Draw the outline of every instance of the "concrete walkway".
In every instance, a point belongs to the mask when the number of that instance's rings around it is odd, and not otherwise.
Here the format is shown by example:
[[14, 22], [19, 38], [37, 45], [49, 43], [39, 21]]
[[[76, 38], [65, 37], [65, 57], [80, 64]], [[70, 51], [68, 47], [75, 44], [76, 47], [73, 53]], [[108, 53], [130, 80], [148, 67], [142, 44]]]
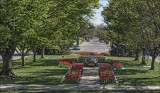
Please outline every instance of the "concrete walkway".
[[15, 90], [26, 89], [39, 89], [54, 90], [160, 90], [160, 86], [94, 86], [92, 85], [80, 86], [64, 85], [35, 85], [29, 84], [29, 85], [13, 84], [0, 84], [0, 90], [9, 90], [7, 91], [11, 90]]
[[80, 86], [91, 86], [89, 85], [94, 86], [99, 86], [100, 85], [99, 78], [99, 69], [98, 71], [99, 67], [83, 67], [83, 73], [81, 79], [79, 87]]

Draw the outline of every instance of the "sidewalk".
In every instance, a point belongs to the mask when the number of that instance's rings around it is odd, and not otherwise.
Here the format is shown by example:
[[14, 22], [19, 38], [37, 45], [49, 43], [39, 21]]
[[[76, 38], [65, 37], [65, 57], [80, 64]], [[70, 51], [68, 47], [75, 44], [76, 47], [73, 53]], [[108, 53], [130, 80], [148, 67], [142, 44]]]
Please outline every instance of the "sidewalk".
[[[21, 58], [21, 56], [16, 56], [18, 55], [12, 57], [14, 58], [11, 59], [16, 60]], [[2, 58], [0, 54], [0, 64], [4, 63], [2, 62]]]
[[99, 86], [100, 85], [99, 78], [99, 69], [98, 71], [99, 67], [83, 67], [84, 71], [83, 69], [83, 73], [81, 79], [79, 87], [80, 86]]
[[[22, 57], [16, 52], [15, 52], [12, 59], [15, 60], [20, 59]], [[0, 64], [4, 63], [2, 61], [2, 56], [0, 54]], [[34, 53], [30, 52], [28, 53], [31, 55]], [[28, 55], [29, 54], [25, 55], [28, 56]]]
[[106, 86], [108, 85], [104, 86], [102, 85], [100, 86], [101, 85], [97, 86], [89, 85], [80, 86], [64, 85], [31, 85], [33, 84], [28, 85], [14, 84], [0, 84], [0, 90], [9, 90], [7, 91], [11, 90], [15, 90], [26, 89], [39, 89], [54, 90], [160, 90], [160, 86]]
[[[155, 61], [159, 63], [160, 63], [160, 56], [156, 57]], [[150, 55], [149, 58], [150, 59], [152, 60], [152, 57]]]

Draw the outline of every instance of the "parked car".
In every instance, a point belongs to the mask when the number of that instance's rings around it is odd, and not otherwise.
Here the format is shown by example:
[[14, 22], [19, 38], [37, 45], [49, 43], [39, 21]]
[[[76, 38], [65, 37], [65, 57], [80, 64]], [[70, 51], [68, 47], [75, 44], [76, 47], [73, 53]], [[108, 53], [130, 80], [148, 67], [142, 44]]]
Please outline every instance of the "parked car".
[[87, 39], [87, 42], [90, 42], [91, 40], [92, 39]]
[[106, 42], [105, 41], [105, 39], [99, 38], [99, 41], [102, 43]]
[[73, 48], [73, 50], [80, 50], [80, 46], [78, 45], [74, 45]]
[[104, 43], [105, 43], [105, 40], [102, 40], [99, 42]]

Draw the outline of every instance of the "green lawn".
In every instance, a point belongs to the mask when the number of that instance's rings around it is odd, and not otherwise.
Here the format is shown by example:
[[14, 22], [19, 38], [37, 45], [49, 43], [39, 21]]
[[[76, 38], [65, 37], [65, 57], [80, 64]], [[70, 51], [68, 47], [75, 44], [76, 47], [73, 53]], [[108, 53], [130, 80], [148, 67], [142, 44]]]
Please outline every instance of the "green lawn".
[[[154, 70], [150, 70], [149, 71], [150, 67], [131, 67], [134, 66], [145, 66], [140, 64], [142, 63], [138, 61], [133, 61], [134, 59], [134, 57], [116, 57], [108, 56], [107, 59], [111, 59], [120, 60], [124, 65], [125, 69], [120, 71], [114, 71], [119, 82], [120, 83], [116, 85], [129, 85], [138, 86], [143, 85], [141, 86], [154, 85], [160, 85], [160, 64], [156, 62], [155, 61], [155, 65], [156, 69], [153, 71]], [[148, 64], [151, 65], [151, 60], [148, 60]]]
[[[22, 67], [21, 64], [21, 60], [17, 60], [13, 62], [13, 71], [21, 75], [19, 76], [21, 77], [11, 77], [1, 76], [0, 83], [14, 84], [47, 84], [52, 85], [59, 84], [60, 81], [66, 73], [68, 69], [59, 68], [58, 65], [60, 60], [62, 60], [62, 56], [60, 55], [47, 55], [46, 58], [48, 59], [39, 59], [40, 56], [37, 56], [37, 62], [32, 62], [32, 56], [30, 56], [26, 57], [26, 66]], [[77, 58], [80, 56], [78, 55], [65, 55], [64, 58]], [[1, 64], [0, 67], [1, 69]]]
[[[32, 60], [32, 56], [28, 56], [26, 59], [27, 64], [23, 68], [21, 65], [21, 60], [17, 60], [13, 62], [13, 71], [20, 74], [20, 77], [10, 77], [0, 76], [0, 83], [3, 84], [38, 84], [53, 85], [60, 84], [59, 82], [66, 73], [67, 71], [67, 69], [57, 67], [60, 60], [62, 60], [62, 55], [47, 55], [46, 58], [48, 59], [39, 59], [40, 56], [37, 57], [37, 62], [33, 63]], [[124, 65], [125, 69], [120, 71], [114, 71], [119, 82], [119, 84], [110, 84], [113, 85], [131, 85], [138, 86], [142, 85], [146, 86], [151, 85], [160, 85], [160, 67], [159, 63], [155, 63], [156, 69], [157, 70], [148, 70], [151, 68], [147, 67], [130, 67], [133, 66], [143, 66], [137, 61], [133, 61], [134, 58], [132, 57], [118, 57], [108, 56], [105, 58], [110, 59], [120, 60]], [[64, 58], [77, 58], [81, 55], [65, 55]], [[151, 62], [151, 60], [149, 60], [149, 65]], [[0, 67], [1, 69], [1, 64]]]
[[160, 90], [156, 90], [152, 91], [154, 90], [151, 91], [147, 90], [143, 91], [139, 90], [129, 90], [131, 91], [123, 90], [113, 90], [115, 91], [111, 90], [110, 91], [104, 90], [99, 90], [101, 91], [95, 90], [90, 91], [88, 90], [19, 90], [17, 91], [0, 91], [0, 93], [160, 93]]

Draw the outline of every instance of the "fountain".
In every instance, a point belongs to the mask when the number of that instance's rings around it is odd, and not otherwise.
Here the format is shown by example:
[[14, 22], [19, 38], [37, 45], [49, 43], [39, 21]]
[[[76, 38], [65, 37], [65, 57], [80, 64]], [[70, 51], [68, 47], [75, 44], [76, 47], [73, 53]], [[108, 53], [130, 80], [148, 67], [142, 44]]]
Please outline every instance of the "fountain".
[[94, 54], [92, 54], [86, 58], [85, 61], [84, 66], [89, 67], [94, 67], [98, 66], [98, 59], [95, 55], [94, 57]]

